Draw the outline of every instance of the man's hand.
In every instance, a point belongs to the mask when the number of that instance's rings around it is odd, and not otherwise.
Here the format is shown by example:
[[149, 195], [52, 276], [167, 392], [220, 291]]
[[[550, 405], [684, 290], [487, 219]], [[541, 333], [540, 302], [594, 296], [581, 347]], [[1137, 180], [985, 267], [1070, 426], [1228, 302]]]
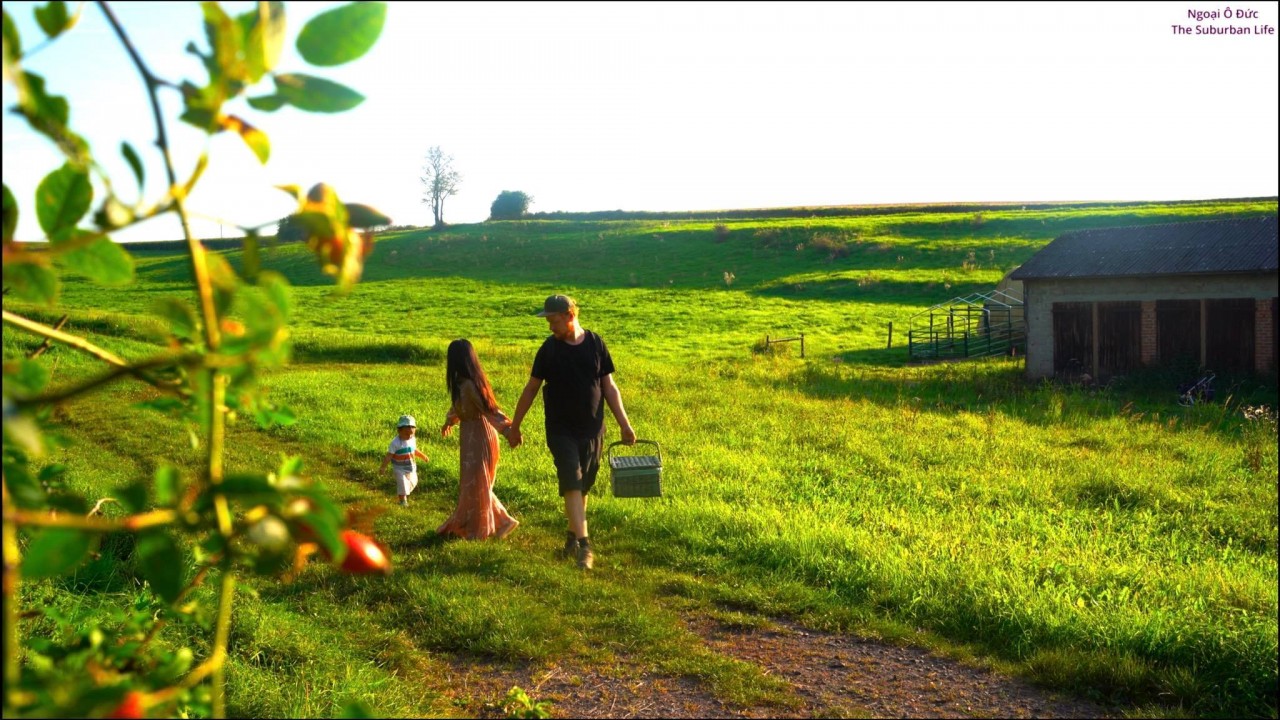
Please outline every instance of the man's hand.
[[621, 429], [621, 439], [624, 445], [634, 445], [637, 439], [636, 433], [629, 424], [622, 428]]
[[441, 433], [442, 437], [449, 437], [451, 433], [452, 429], [452, 425], [446, 422], [441, 429]]

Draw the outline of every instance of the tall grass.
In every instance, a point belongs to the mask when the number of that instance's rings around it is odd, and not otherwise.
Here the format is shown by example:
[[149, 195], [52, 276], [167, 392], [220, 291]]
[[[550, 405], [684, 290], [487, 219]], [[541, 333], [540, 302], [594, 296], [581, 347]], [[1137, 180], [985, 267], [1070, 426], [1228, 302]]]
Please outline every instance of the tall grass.
[[[624, 675], [639, 669], [692, 677], [730, 703], [787, 703], [785, 687], [752, 666], [717, 655], [684, 630], [683, 615], [727, 610], [795, 618], [810, 625], [964, 650], [1046, 683], [1095, 697], [1192, 713], [1275, 717], [1277, 673], [1277, 507], [1275, 422], [1245, 409], [1277, 406], [1274, 379], [1237, 378], [1226, 401], [1189, 408], [1176, 405], [1176, 385], [1155, 371], [1103, 389], [1028, 382], [1019, 363], [995, 359], [957, 365], [907, 366], [902, 348], [886, 349], [886, 323], [973, 289], [987, 289], [1057, 233], [1075, 228], [1276, 212], [1273, 202], [1021, 211], [997, 208], [972, 213], [717, 221], [515, 222], [393, 234], [380, 241], [361, 285], [348, 297], [335, 296], [298, 248], [278, 247], [266, 262], [293, 282], [295, 362], [268, 379], [273, 398], [292, 407], [300, 422], [268, 432], [233, 427], [229, 470], [294, 453], [346, 503], [384, 509], [373, 524], [396, 554], [397, 574], [374, 582], [311, 568], [291, 585], [262, 584], [235, 621], [230, 676], [232, 712], [260, 716], [324, 715], [355, 699], [390, 715], [468, 714], [478, 703], [450, 681], [467, 661], [586, 666]], [[523, 526], [503, 543], [440, 542], [432, 533], [456, 499], [457, 445], [430, 431], [447, 409], [442, 350], [457, 336], [473, 339], [503, 405], [511, 409], [547, 327], [531, 313], [555, 290], [577, 297], [585, 326], [602, 333], [612, 350], [626, 407], [641, 436], [662, 443], [665, 497], [654, 501], [595, 496], [588, 511], [598, 568], [587, 577], [552, 557], [564, 526], [549, 455], [540, 447], [540, 405], [529, 416], [526, 447], [502, 454], [496, 491]], [[69, 482], [101, 494], [150, 473], [154, 449], [145, 440], [166, 418], [128, 406], [144, 395], [122, 385], [111, 401], [63, 407], [73, 444], [62, 458]], [[173, 257], [146, 253], [139, 262], [140, 285], [124, 293], [73, 283], [64, 292], [72, 323], [126, 358], [157, 332], [142, 314], [186, 269]], [[375, 473], [395, 417], [415, 413], [430, 461], [409, 509], [393, 508], [391, 482]], [[36, 587], [49, 604], [79, 618], [134, 591], [123, 546], [98, 572], [116, 579]], [[751, 353], [763, 335], [805, 332], [807, 352]], [[85, 372], [85, 360], [55, 348], [55, 383]], [[24, 352], [32, 342], [5, 332], [5, 357]], [[174, 447], [170, 459], [195, 470], [196, 454]]]

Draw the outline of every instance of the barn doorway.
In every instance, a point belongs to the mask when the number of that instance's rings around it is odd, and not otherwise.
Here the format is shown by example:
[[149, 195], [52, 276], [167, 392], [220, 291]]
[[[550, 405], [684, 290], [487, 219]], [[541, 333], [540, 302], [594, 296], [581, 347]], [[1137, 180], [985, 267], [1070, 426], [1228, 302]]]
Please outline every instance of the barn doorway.
[[1097, 376], [1105, 378], [1129, 373], [1140, 368], [1141, 362], [1140, 348], [1141, 338], [1141, 302], [1097, 302], [1098, 326], [1098, 339]]
[[1093, 371], [1093, 342], [1092, 303], [1084, 302], [1059, 302], [1052, 305], [1054, 364], [1054, 373], [1060, 375], [1075, 375]]
[[1217, 299], [1205, 301], [1205, 336], [1206, 346], [1205, 351], [1206, 367], [1218, 372], [1248, 372], [1254, 370], [1254, 362], [1256, 302], [1251, 298], [1238, 299]]
[[1158, 300], [1156, 306], [1157, 340], [1158, 361], [1163, 365], [1199, 367], [1201, 363], [1201, 302], [1197, 300]]

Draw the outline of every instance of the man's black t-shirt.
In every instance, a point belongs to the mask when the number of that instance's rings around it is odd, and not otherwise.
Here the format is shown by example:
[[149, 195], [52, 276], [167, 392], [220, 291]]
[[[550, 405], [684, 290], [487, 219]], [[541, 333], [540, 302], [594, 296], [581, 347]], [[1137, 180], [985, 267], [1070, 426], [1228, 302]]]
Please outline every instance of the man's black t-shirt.
[[614, 372], [613, 362], [602, 338], [591, 331], [584, 329], [585, 337], [577, 346], [558, 340], [553, 336], [546, 339], [536, 354], [531, 375], [544, 381], [543, 392], [546, 436], [569, 435], [580, 438], [590, 438], [599, 436], [603, 429], [605, 403], [600, 379]]

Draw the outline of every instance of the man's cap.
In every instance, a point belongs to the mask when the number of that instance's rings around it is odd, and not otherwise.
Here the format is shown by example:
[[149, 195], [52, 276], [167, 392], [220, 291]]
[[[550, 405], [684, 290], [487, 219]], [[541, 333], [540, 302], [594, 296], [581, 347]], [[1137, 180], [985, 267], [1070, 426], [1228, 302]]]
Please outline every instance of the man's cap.
[[397, 429], [405, 427], [412, 427], [416, 428], [416, 423], [414, 418], [409, 415], [401, 415], [397, 423]]
[[544, 309], [540, 312], [536, 313], [536, 317], [545, 317], [552, 314], [569, 312], [577, 308], [575, 301], [566, 295], [556, 294], [548, 297], [544, 302]]

